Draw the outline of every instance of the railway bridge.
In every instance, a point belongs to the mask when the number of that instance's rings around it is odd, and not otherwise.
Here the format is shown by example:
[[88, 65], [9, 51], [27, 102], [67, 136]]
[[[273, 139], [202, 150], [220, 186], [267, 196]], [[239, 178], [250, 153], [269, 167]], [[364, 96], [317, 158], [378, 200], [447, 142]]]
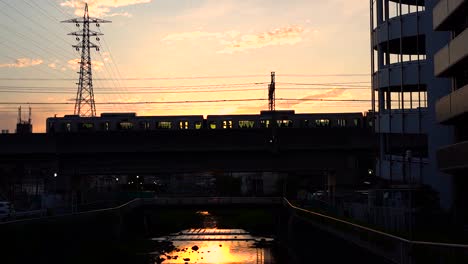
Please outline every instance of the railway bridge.
[[372, 168], [377, 148], [377, 140], [370, 129], [358, 128], [316, 128], [312, 129], [290, 128], [271, 129], [194, 130], [131, 132], [52, 134], [40, 134], [18, 135], [14, 134], [0, 135], [0, 192], [3, 186], [9, 186], [30, 181], [37, 185], [37, 179], [49, 189], [65, 191], [85, 187], [94, 176], [117, 175], [133, 176], [138, 175], [171, 175], [179, 173], [195, 174], [208, 172], [223, 173], [256, 173], [266, 172], [304, 175], [316, 181], [325, 182], [332, 182], [337, 185], [352, 185], [368, 173], [368, 169]]

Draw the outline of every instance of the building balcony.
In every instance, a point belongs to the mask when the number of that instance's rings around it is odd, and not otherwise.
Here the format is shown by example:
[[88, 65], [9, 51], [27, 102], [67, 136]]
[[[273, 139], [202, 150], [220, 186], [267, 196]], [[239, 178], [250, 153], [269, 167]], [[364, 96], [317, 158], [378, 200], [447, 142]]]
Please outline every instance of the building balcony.
[[423, 107], [420, 111], [419, 109], [395, 110], [382, 112], [376, 116], [376, 122], [375, 129], [376, 133], [400, 133], [421, 134], [426, 134], [428, 130], [428, 126], [427, 109]]
[[466, 9], [468, 5], [468, 0], [440, 0], [434, 8], [433, 11], [433, 26], [434, 30], [443, 31], [451, 31], [451, 24], [455, 21], [461, 16], [466, 15]]
[[409, 161], [404, 159], [405, 158], [401, 156], [389, 155], [385, 155], [383, 160], [378, 160], [376, 164], [376, 175], [384, 179], [401, 182], [419, 182], [419, 180], [423, 178], [423, 176], [429, 172], [428, 161], [427, 159], [413, 158]]
[[[425, 39], [423, 36], [427, 27], [425, 27], [426, 21], [425, 11], [416, 12], [394, 17], [383, 23], [378, 25], [373, 31], [372, 35], [374, 48], [375, 50], [380, 44], [380, 49], [384, 52], [389, 52], [393, 54], [400, 54], [400, 46], [403, 46], [402, 54], [425, 54]], [[401, 39], [403, 45], [400, 45], [400, 37]]]
[[425, 5], [425, 1], [426, 0], [389, 0], [393, 2], [400, 3], [400, 1], [401, 1], [401, 4], [408, 5], [416, 5], [423, 6]]
[[453, 173], [459, 171], [461, 172], [468, 169], [468, 141], [464, 141], [466, 142], [462, 142], [440, 148], [437, 152], [437, 160], [439, 169], [444, 172], [449, 173]]
[[385, 67], [374, 73], [373, 84], [374, 89], [380, 89], [391, 88], [391, 90], [396, 90], [400, 91], [402, 83], [404, 91], [417, 91], [419, 86], [419, 90], [425, 90], [426, 84], [429, 82], [432, 70], [426, 65], [426, 61], [424, 60], [419, 62], [415, 61], [411, 61], [400, 63], [395, 63]]
[[455, 38], [447, 45], [435, 54], [434, 61], [435, 75], [439, 77], [450, 77], [454, 69], [456, 69], [457, 65], [461, 64], [468, 59], [468, 29], [466, 29]]
[[436, 104], [436, 117], [438, 122], [445, 124], [450, 124], [461, 117], [468, 116], [468, 85], [463, 87], [438, 100]]

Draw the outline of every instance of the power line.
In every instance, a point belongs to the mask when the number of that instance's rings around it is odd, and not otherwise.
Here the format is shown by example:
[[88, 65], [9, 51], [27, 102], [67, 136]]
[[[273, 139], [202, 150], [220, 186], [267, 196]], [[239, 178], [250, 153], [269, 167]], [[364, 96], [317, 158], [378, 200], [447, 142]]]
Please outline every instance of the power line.
[[[235, 87], [245, 87], [256, 86], [265, 84], [267, 83], [239, 83], [235, 84], [212, 84], [192, 85], [188, 85], [166, 86], [131, 86], [126, 88], [139, 89], [170, 89], [183, 88], [187, 89], [192, 88], [212, 88]], [[14, 88], [35, 88], [42, 89], [55, 88], [62, 89], [66, 88], [70, 88], [72, 87], [56, 86], [0, 86], [0, 88], [5, 88], [9, 87]], [[113, 88], [109, 86], [108, 86], [104, 86], [100, 88]]]
[[[233, 89], [211, 90], [190, 90], [168, 91], [164, 91], [156, 90], [150, 91], [146, 90], [140, 91], [127, 91], [121, 92], [117, 94], [113, 91], [95, 92], [94, 95], [111, 95], [134, 94], [173, 94], [196, 93], [212, 93], [235, 92], [258, 91], [265, 91], [261, 88], [248, 88], [246, 89]], [[67, 87], [68, 91], [56, 91], [50, 90], [46, 91], [28, 90], [3, 90], [2, 91], [0, 87], [0, 93], [17, 93], [46, 94], [72, 94], [76, 93], [71, 89]], [[290, 91], [294, 90], [298, 90], [302, 91], [307, 90], [329, 90], [332, 88], [326, 87], [321, 88], [315, 87], [308, 88], [281, 88], [281, 90], [286, 90]], [[368, 88], [346, 88], [341, 87], [337, 88], [333, 88], [333, 90], [368, 90]]]
[[[54, 46], [68, 53], [69, 52], [62, 47], [55, 44], [55, 42], [50, 40], [51, 39], [46, 38], [41, 34], [38, 33], [29, 26], [22, 23], [23, 25], [39, 38], [45, 40], [49, 45], [53, 42]], [[30, 21], [35, 25], [39, 25], [42, 28], [47, 32], [49, 33], [51, 31], [40, 24], [34, 21], [29, 18], [16, 8], [14, 7], [2, 0], [0, 0], [0, 2], [1, 2], [6, 5], [15, 10], [16, 12]], [[0, 12], [11, 19], [14, 23], [18, 23], [18, 20], [6, 13], [0, 7]], [[68, 44], [68, 43], [61, 38], [57, 37], [58, 38], [64, 42]]]
[[[124, 105], [129, 105], [162, 104], [171, 104], [206, 103], [212, 103], [235, 102], [241, 102], [264, 101], [269, 101], [264, 98], [249, 98], [247, 99], [228, 99], [206, 100], [193, 100], [171, 101], [146, 101], [124, 102], [113, 102], [97, 103], [95, 104], [104, 105], [114, 104], [117, 105], [121, 104]], [[370, 102], [370, 99], [334, 99], [312, 98], [277, 98], [276, 101], [308, 101], [331, 102]], [[0, 105], [28, 104], [33, 105], [73, 105], [75, 102], [0, 102]]]
[[[170, 77], [130, 77], [120, 78], [120, 80], [132, 81], [167, 80], [182, 80], [205, 79], [221, 79], [244, 78], [251, 78], [266, 77], [263, 75], [233, 75], [231, 76], [192, 76]], [[0, 80], [21, 81], [61, 81], [74, 80], [72, 79], [64, 79], [42, 78], [14, 78], [7, 77], [3, 78], [0, 78]], [[344, 76], [342, 77], [363, 76], [368, 76], [363, 74], [354, 74], [356, 75], [348, 74], [330, 74], [328, 75], [279, 75], [279, 77], [283, 77], [287, 76], [294, 77], [337, 77]], [[101, 80], [110, 80], [112, 79], [107, 79], [101, 78]]]

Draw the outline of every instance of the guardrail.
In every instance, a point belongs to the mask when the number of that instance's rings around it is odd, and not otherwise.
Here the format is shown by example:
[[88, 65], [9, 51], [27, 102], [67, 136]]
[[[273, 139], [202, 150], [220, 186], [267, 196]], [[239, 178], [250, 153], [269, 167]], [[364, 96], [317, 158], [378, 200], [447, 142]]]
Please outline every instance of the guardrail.
[[[118, 206], [101, 209], [92, 210], [79, 212], [67, 213], [57, 215], [35, 214], [32, 216], [37, 216], [39, 217], [31, 218], [19, 219], [15, 219], [11, 221], [0, 222], [0, 225], [10, 224], [15, 223], [31, 221], [31, 222], [44, 220], [45, 219], [55, 219], [63, 217], [67, 217], [80, 216], [88, 214], [95, 214], [112, 211], [119, 211], [123, 213], [127, 212], [139, 206], [143, 203], [142, 199], [137, 198]], [[36, 212], [44, 212], [44, 210], [40, 210]], [[15, 216], [19, 216], [19, 213], [16, 213]]]
[[295, 215], [307, 221], [316, 227], [335, 235], [340, 238], [357, 245], [379, 256], [383, 257], [392, 262], [404, 264], [411, 263], [422, 263], [426, 264], [433, 263], [443, 264], [450, 263], [468, 263], [468, 245], [464, 244], [458, 244], [431, 242], [410, 240], [374, 229], [322, 214], [298, 207], [294, 205], [287, 199], [283, 197], [283, 205], [293, 210]]
[[[245, 204], [254, 205], [270, 205], [274, 204], [281, 205], [283, 200], [279, 197], [157, 197], [153, 198], [137, 198], [118, 206], [101, 209], [90, 210], [78, 212], [71, 212], [54, 215], [47, 215], [47, 210], [40, 210], [21, 213], [16, 213], [11, 221], [0, 222], [2, 224], [24, 221], [51, 218], [75, 216], [86, 214], [95, 214], [101, 212], [120, 210], [126, 212], [144, 204], [145, 205], [237, 205]], [[16, 218], [24, 218], [22, 219], [14, 219]], [[23, 217], [33, 216], [28, 218]]]

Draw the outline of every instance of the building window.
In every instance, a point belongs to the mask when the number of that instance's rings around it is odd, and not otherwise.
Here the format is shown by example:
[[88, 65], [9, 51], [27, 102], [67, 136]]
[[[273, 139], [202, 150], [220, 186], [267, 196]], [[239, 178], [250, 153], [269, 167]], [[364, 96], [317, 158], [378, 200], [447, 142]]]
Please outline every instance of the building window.
[[240, 121], [238, 122], [239, 128], [253, 128], [255, 124], [255, 121], [248, 120], [246, 121]]
[[346, 127], [346, 120], [344, 119], [338, 119], [337, 122], [338, 126], [341, 127]]
[[328, 119], [317, 119], [319, 120], [315, 120], [316, 126], [319, 127], [329, 127], [330, 125], [330, 120]]
[[227, 120], [223, 121], [223, 129], [232, 129], [232, 121], [230, 120]]
[[158, 129], [171, 129], [172, 127], [172, 122], [168, 121], [160, 121], [156, 123], [157, 130]]
[[108, 131], [110, 130], [110, 126], [109, 122], [105, 122], [104, 127], [105, 130]]
[[65, 129], [66, 127], [66, 132], [71, 132], [71, 123], [66, 123]]
[[216, 129], [217, 127], [217, 125], [215, 121], [211, 121], [209, 125], [210, 129]]
[[179, 124], [179, 128], [183, 130], [189, 129], [189, 122], [187, 121], [180, 121]]
[[202, 127], [202, 122], [200, 121], [196, 121], [195, 124], [195, 129], [201, 129]]
[[308, 128], [309, 126], [309, 122], [310, 124], [309, 120], [306, 119], [302, 121], [302, 125], [304, 128]]
[[128, 121], [122, 121], [124, 122], [120, 122], [119, 125], [119, 129], [122, 130], [129, 130], [133, 129], [134, 125], [134, 124]]

